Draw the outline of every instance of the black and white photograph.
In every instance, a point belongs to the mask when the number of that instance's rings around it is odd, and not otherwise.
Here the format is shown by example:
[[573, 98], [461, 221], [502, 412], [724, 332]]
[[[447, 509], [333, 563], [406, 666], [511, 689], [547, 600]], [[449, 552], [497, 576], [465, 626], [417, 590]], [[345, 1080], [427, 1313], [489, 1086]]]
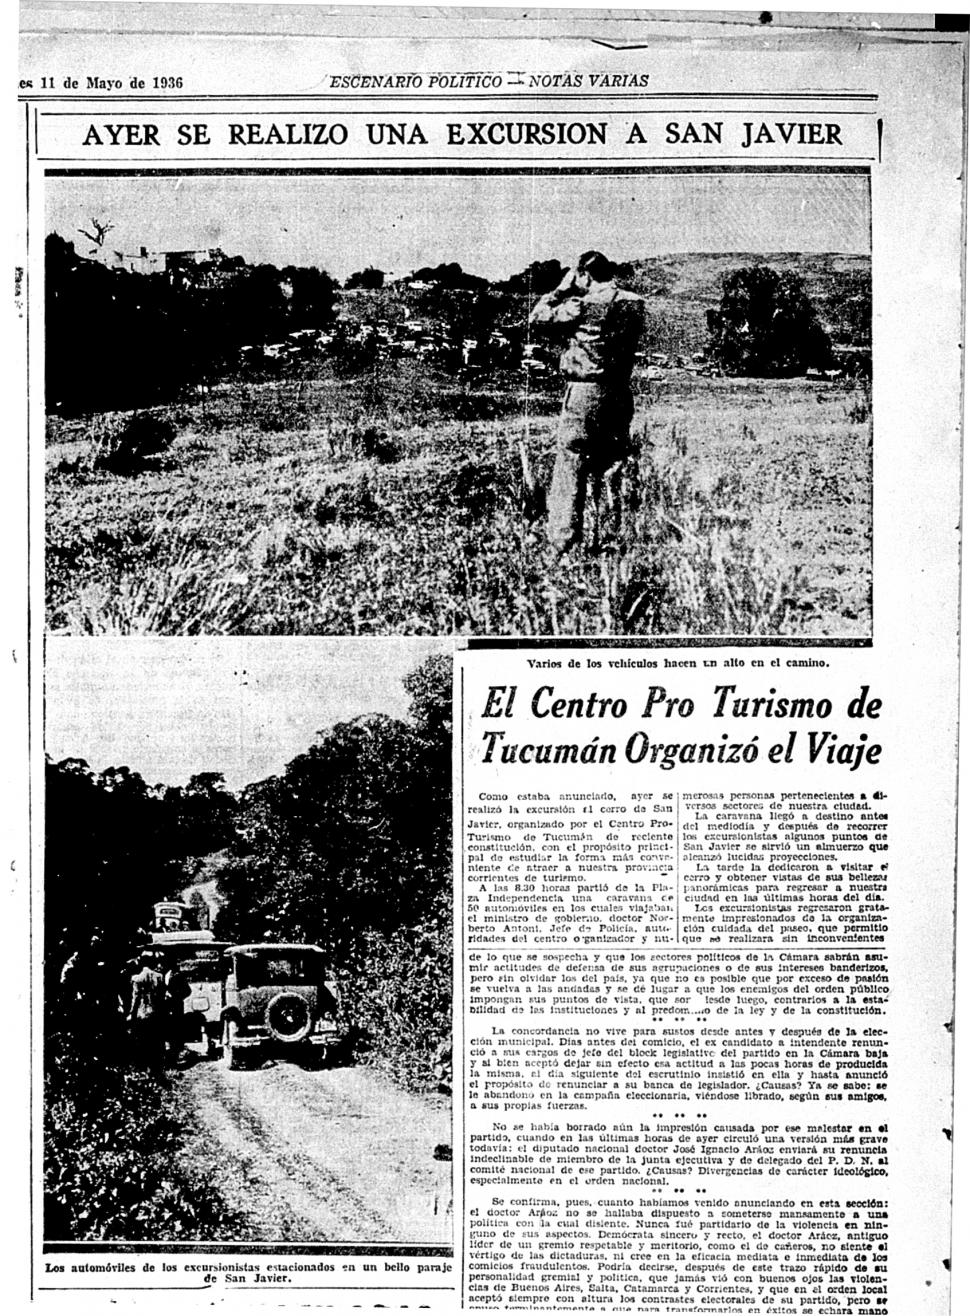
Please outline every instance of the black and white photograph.
[[46, 851], [44, 892], [43, 1225], [48, 1250], [117, 1243], [314, 1245], [333, 1251], [388, 1247], [447, 1255], [452, 1245], [452, 1064], [451, 655], [446, 642], [414, 640], [165, 640], [51, 641], [46, 671]]
[[872, 632], [871, 220], [868, 171], [849, 167], [617, 169], [406, 171], [51, 171], [45, 179], [46, 622], [50, 635], [424, 635], [697, 637], [869, 642]]
[[10, 1154], [5, 1159], [13, 1298], [84, 1311], [157, 1305], [456, 1311], [944, 1316], [970, 1308], [949, 1272], [961, 1220], [958, 905], [969, 16], [948, 14], [367, 5], [319, 0], [20, 0], [12, 408], [4, 483], [9, 564], [7, 745]]

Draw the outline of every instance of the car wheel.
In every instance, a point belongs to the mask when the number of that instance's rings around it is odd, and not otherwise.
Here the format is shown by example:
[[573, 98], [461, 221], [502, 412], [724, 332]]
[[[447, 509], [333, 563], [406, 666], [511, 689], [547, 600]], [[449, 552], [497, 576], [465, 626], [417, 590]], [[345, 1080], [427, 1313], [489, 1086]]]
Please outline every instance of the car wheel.
[[223, 1058], [229, 1070], [239, 1070], [242, 1066], [242, 1058], [240, 1048], [236, 1045], [237, 1025], [233, 1020], [225, 1020], [223, 1030]]
[[265, 1015], [266, 1026], [270, 1034], [276, 1041], [287, 1044], [292, 1044], [305, 1041], [311, 1033], [313, 1021], [309, 1005], [304, 998], [293, 992], [281, 992], [267, 1004]]

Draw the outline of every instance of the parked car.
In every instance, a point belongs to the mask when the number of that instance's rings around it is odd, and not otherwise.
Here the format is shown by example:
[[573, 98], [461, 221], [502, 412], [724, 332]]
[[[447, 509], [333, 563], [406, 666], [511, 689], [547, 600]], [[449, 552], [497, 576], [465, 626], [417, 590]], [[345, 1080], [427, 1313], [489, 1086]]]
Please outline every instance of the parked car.
[[164, 969], [177, 968], [187, 980], [190, 989], [184, 1000], [185, 1025], [184, 1040], [190, 1043], [203, 1042], [208, 1055], [215, 1054], [222, 1033], [223, 984], [226, 968], [224, 952], [228, 943], [216, 941], [211, 930], [193, 931], [162, 931], [153, 934], [150, 948], [160, 955]]
[[325, 955], [319, 947], [305, 944], [256, 944], [230, 945], [224, 952], [227, 969], [222, 991], [222, 1033], [224, 1058], [230, 1070], [242, 1067], [246, 1060], [274, 1052], [321, 1056], [337, 1041], [337, 986], [327, 978]]

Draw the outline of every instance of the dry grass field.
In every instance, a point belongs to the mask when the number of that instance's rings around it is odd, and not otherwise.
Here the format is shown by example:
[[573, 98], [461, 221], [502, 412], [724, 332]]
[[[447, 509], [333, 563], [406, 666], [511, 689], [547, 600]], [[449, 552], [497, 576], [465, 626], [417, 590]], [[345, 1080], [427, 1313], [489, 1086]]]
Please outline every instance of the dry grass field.
[[621, 543], [555, 560], [546, 547], [542, 523], [528, 519], [520, 453], [523, 444], [535, 474], [546, 477], [552, 461], [559, 384], [527, 396], [518, 377], [466, 385], [414, 362], [397, 362], [371, 376], [342, 378], [324, 365], [302, 379], [238, 380], [190, 404], [153, 413], [175, 434], [170, 446], [123, 469], [104, 469], [105, 435], [124, 425], [125, 417], [49, 421], [47, 495], [48, 627], [57, 634], [361, 634], [378, 633], [867, 637], [871, 626], [871, 421], [868, 385], [855, 381], [726, 379], [674, 371], [640, 382], [635, 434], [641, 457], [628, 491], [629, 513]]

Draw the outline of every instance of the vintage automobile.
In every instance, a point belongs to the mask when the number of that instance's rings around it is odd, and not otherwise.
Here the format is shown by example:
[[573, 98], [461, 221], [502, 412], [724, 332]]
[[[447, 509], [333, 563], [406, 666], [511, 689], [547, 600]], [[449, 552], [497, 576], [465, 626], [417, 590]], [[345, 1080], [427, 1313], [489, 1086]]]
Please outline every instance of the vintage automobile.
[[224, 1060], [230, 1069], [240, 1069], [247, 1059], [278, 1052], [323, 1058], [337, 1040], [337, 986], [326, 978], [326, 963], [323, 951], [315, 945], [254, 943], [229, 946], [224, 953], [227, 970], [222, 986], [222, 1035]]
[[223, 1002], [223, 982], [226, 970], [225, 953], [228, 943], [216, 941], [210, 931], [153, 932], [150, 949], [155, 950], [161, 961], [160, 967], [166, 970], [172, 968], [179, 970], [186, 979], [189, 989], [184, 1001], [185, 1025], [183, 1040], [189, 1044], [202, 1042], [208, 1055], [215, 1055], [222, 1034]]
[[[190, 932], [197, 933], [205, 930], [201, 919], [200, 910], [196, 907], [176, 900], [156, 902], [153, 907], [153, 915], [152, 928], [154, 933]], [[212, 934], [208, 933], [210, 940]]]

